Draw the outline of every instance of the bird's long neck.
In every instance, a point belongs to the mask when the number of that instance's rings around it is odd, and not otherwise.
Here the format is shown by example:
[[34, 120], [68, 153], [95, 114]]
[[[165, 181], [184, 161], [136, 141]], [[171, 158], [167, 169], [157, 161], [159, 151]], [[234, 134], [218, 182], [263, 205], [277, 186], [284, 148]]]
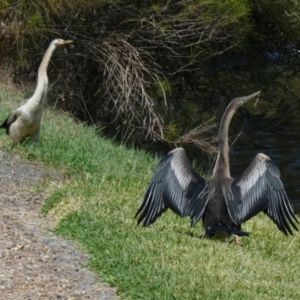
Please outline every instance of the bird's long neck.
[[217, 178], [221, 179], [230, 177], [229, 156], [228, 134], [229, 128], [230, 123], [234, 114], [239, 107], [258, 96], [260, 94], [260, 90], [250, 95], [242, 97], [237, 98], [231, 101], [227, 107], [223, 115], [220, 126], [219, 133], [218, 146], [219, 150], [213, 174], [211, 178], [213, 179]]
[[228, 136], [229, 126], [233, 116], [237, 109], [236, 103], [233, 100], [227, 107], [223, 115], [221, 122], [219, 131], [218, 146], [219, 149], [217, 158], [215, 166], [212, 177], [216, 176], [217, 175], [226, 177], [230, 177], [229, 154], [229, 149]]
[[29, 99], [28, 104], [32, 105], [36, 105], [43, 104], [43, 102], [46, 98], [46, 96], [48, 85], [47, 68], [49, 64], [50, 59], [56, 47], [55, 45], [51, 43], [47, 50], [39, 67], [38, 73], [38, 77], [37, 86], [33, 96]]

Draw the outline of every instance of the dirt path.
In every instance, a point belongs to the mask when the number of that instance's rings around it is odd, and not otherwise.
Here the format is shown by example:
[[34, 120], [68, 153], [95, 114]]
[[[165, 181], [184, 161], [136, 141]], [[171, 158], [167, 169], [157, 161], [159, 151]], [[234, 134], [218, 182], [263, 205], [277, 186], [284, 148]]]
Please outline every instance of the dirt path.
[[39, 211], [43, 200], [45, 196], [43, 192], [39, 192], [29, 187], [35, 184], [40, 184], [49, 177], [55, 181], [59, 181], [59, 175], [54, 172], [44, 169], [33, 163], [23, 161], [17, 157], [0, 152], [0, 281], [0, 300], [10, 300], [64, 299], [88, 299], [117, 300], [116, 289], [101, 284], [97, 276], [84, 267], [87, 261], [88, 257], [80, 252], [74, 244], [58, 237], [49, 231], [51, 223], [48, 219], [40, 215]]

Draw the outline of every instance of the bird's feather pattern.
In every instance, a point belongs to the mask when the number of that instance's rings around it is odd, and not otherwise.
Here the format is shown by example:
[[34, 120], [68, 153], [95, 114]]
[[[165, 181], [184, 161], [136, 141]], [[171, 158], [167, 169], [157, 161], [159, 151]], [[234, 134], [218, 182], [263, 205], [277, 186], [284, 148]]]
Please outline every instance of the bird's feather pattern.
[[192, 167], [183, 149], [181, 148], [177, 148], [166, 155], [159, 163], [155, 173], [151, 181], [142, 203], [136, 214], [136, 216], [141, 213], [138, 220], [138, 224], [144, 220], [143, 226], [146, 227], [153, 223], [159, 216], [169, 208], [181, 217], [188, 216], [192, 217], [192, 223], [200, 219], [204, 211], [205, 206], [208, 200], [207, 199], [208, 192], [204, 189], [206, 182], [200, 175], [198, 175]]
[[15, 122], [19, 115], [19, 109], [15, 109], [17, 110], [14, 110], [0, 126], [0, 128], [4, 128], [6, 129], [6, 133], [9, 134], [9, 129], [11, 125], [11, 124]]
[[194, 226], [202, 217], [204, 213], [207, 204], [209, 200], [213, 197], [215, 189], [207, 180], [204, 187], [203, 186], [200, 181], [195, 181], [189, 186], [186, 192], [186, 197], [191, 200], [190, 201], [188, 206], [187, 209], [186, 215], [191, 216], [191, 225]]
[[232, 180], [225, 188], [225, 192], [224, 193], [230, 216], [232, 216], [233, 221], [238, 224], [245, 222], [263, 210], [268, 215], [282, 232], [286, 234], [292, 234], [291, 225], [297, 230], [296, 223], [298, 223], [292, 209], [280, 178], [280, 172], [278, 168], [275, 164], [269, 157], [263, 154], [257, 154], [257, 155], [249, 166], [239, 178]]

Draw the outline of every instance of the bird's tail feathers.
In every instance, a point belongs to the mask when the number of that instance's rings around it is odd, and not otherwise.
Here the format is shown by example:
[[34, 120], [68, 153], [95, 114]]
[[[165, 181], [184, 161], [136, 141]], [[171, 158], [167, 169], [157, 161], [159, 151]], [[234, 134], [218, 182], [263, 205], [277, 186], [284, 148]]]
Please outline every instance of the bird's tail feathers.
[[214, 236], [218, 233], [222, 233], [230, 235], [232, 234], [240, 236], [249, 236], [250, 234], [249, 232], [245, 232], [240, 230], [236, 228], [231, 227], [223, 223], [218, 223], [212, 226], [206, 231], [205, 236], [206, 237], [210, 238]]
[[0, 126], [0, 128], [6, 128], [7, 126], [7, 118]]

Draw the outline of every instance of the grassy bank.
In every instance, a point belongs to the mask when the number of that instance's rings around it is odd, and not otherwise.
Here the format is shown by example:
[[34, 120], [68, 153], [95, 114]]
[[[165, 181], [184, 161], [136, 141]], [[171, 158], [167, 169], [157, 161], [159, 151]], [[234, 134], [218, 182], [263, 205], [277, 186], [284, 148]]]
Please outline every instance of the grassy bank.
[[[44, 117], [41, 135], [41, 141], [37, 146], [31, 142], [11, 148], [11, 140], [5, 135], [4, 131], [0, 131], [0, 146], [2, 151], [12, 151], [26, 158], [43, 162], [63, 171], [68, 179], [59, 186], [49, 188], [51, 192], [44, 204], [42, 211], [57, 216], [60, 220], [57, 227], [57, 233], [80, 243], [91, 256], [90, 267], [106, 282], [117, 287], [122, 299], [276, 299], [300, 299], [300, 292], [298, 286], [300, 241], [298, 233], [293, 237], [285, 237], [268, 218], [261, 215], [246, 223], [243, 228], [252, 233], [251, 237], [244, 240], [244, 247], [238, 247], [234, 243], [203, 240], [198, 238], [203, 233], [200, 223], [194, 228], [190, 228], [188, 218], [181, 219], [170, 212], [166, 213], [149, 229], [137, 227], [134, 215], [141, 202], [143, 196], [158, 160], [143, 152], [115, 145], [109, 140], [99, 137], [96, 130], [77, 123], [67, 115], [48, 110]], [[1, 101], [0, 121], [4, 119], [9, 112], [21, 99], [21, 94], [1, 87], [0, 93]]]

